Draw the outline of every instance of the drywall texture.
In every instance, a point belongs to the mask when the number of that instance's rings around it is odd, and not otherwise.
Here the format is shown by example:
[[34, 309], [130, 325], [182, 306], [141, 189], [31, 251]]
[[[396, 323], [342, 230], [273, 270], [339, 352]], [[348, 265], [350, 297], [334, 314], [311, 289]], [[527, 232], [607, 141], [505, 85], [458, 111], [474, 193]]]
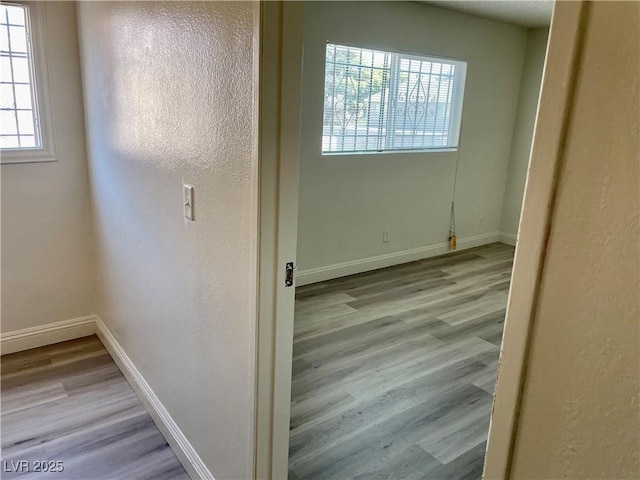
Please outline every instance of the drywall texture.
[[[96, 233], [100, 297], [97, 311], [217, 479], [244, 479], [252, 477], [253, 449], [253, 412], [257, 221], [257, 163], [253, 156], [254, 6], [248, 2], [82, 2], [79, 11], [90, 169]], [[195, 191], [195, 223], [183, 217], [182, 183], [193, 184]]]
[[49, 82], [57, 150], [58, 162], [2, 165], [1, 172], [2, 315], [2, 333], [87, 315], [93, 312], [94, 296], [94, 270], [90, 199], [86, 159], [84, 122], [76, 22], [75, 2], [43, 2]]
[[513, 236], [517, 236], [529, 160], [541, 84], [548, 37], [548, 28], [543, 28], [529, 30], [527, 36], [527, 43], [515, 125], [512, 142], [508, 172], [503, 203], [501, 232]]
[[590, 2], [584, 47], [561, 167], [557, 200], [554, 207], [552, 226], [540, 289], [515, 444], [511, 478], [640, 479], [640, 351], [640, 273], [639, 210], [640, 174], [638, 161], [640, 120], [640, 4], [635, 2]]
[[[321, 138], [323, 114], [325, 45], [327, 41], [364, 47], [455, 58], [468, 62], [456, 200], [457, 233], [461, 239], [498, 232], [501, 224], [502, 205], [526, 42], [526, 29], [414, 2], [309, 2], [305, 7], [304, 67], [298, 241], [298, 267], [304, 270], [447, 242], [454, 177], [457, 153], [397, 153], [321, 156]], [[382, 243], [383, 230], [389, 231], [389, 243]]]

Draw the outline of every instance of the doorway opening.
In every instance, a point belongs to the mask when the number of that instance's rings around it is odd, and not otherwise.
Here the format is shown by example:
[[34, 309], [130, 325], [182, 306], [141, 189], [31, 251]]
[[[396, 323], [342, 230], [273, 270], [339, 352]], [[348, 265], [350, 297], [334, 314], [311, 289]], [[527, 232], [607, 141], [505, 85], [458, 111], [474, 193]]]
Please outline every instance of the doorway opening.
[[[530, 28], [486, 20], [444, 8], [410, 2], [387, 4], [343, 4], [319, 2], [305, 6], [296, 286], [294, 323], [288, 475], [294, 478], [481, 478], [521, 207], [547, 43], [548, 26]], [[358, 29], [349, 19], [355, 18], [370, 29]]]
[[[281, 39], [273, 38], [276, 49], [267, 51], [265, 58], [272, 60], [271, 54], [280, 48], [281, 78], [271, 77], [262, 83], [275, 89], [283, 99], [278, 136], [280, 150], [263, 148], [261, 157], [271, 163], [278, 158], [279, 185], [273, 190], [263, 189], [262, 202], [269, 199], [278, 215], [275, 222], [263, 220], [263, 226], [271, 230], [262, 248], [275, 246], [277, 254], [274, 262], [260, 261], [269, 268], [261, 270], [261, 307], [262, 329], [266, 334], [259, 337], [259, 379], [258, 400], [257, 473], [269, 471], [274, 478], [319, 475], [328, 478], [363, 475], [368, 476], [373, 472], [360, 470], [376, 465], [375, 472], [396, 471], [396, 466], [388, 467], [385, 459], [411, 466], [414, 458], [430, 459], [432, 466], [427, 469], [432, 477], [451, 471], [459, 472], [453, 467], [468, 462], [471, 476], [478, 475], [482, 468], [488, 415], [483, 423], [470, 419], [482, 417], [481, 408], [475, 411], [475, 405], [479, 402], [490, 411], [492, 386], [496, 365], [500, 363], [502, 395], [498, 400], [499, 411], [494, 409], [486, 466], [495, 472], [507, 470], [509, 450], [508, 436], [512, 430], [518, 399], [517, 393], [528, 332], [528, 323], [514, 324], [510, 334], [513, 344], [499, 346], [502, 332], [501, 315], [508, 294], [510, 298], [506, 313], [517, 308], [530, 309], [535, 291], [536, 273], [543, 257], [544, 234], [548, 226], [547, 208], [554, 183], [555, 161], [564, 129], [563, 113], [567, 106], [567, 98], [554, 98], [561, 109], [550, 109], [548, 97], [542, 104], [541, 110], [546, 116], [545, 120], [559, 128], [536, 133], [536, 142], [547, 150], [545, 156], [533, 149], [533, 160], [537, 166], [546, 163], [546, 169], [532, 169], [540, 188], [527, 187], [527, 197], [531, 204], [525, 202], [523, 224], [528, 236], [518, 239], [516, 235], [502, 230], [506, 215], [503, 207], [507, 184], [516, 186], [507, 180], [518, 170], [511, 167], [516, 138], [527, 140], [523, 170], [532, 183], [531, 170], [527, 171], [532, 130], [527, 136], [514, 134], [520, 113], [528, 110], [520, 105], [531, 105], [530, 129], [535, 122], [542, 69], [545, 59], [546, 31], [542, 38], [541, 56], [537, 84], [531, 80], [536, 75], [525, 73], [530, 31], [501, 23], [505, 28], [522, 32], [516, 86], [512, 91], [505, 87], [504, 79], [493, 69], [488, 77], [493, 87], [499, 84], [501, 94], [499, 102], [490, 103], [491, 95], [478, 96], [473, 90], [482, 76], [478, 65], [495, 67], [495, 63], [474, 61], [459, 54], [422, 50], [414, 45], [399, 44], [394, 47], [356, 38], [340, 37], [334, 30], [328, 35], [318, 31], [332, 26], [336, 16], [323, 17], [321, 11], [307, 9], [304, 15], [299, 4], [286, 4], [281, 13], [272, 18], [277, 22], [280, 17]], [[352, 46], [356, 48], [385, 51], [416, 56], [422, 55], [468, 62], [459, 148], [452, 151], [422, 152], [389, 152], [336, 154], [323, 151], [323, 137], [326, 116], [326, 52], [327, 44]], [[427, 349], [430, 341], [436, 351], [441, 348], [445, 366], [460, 361], [477, 369], [476, 377], [484, 375], [484, 379], [475, 378], [468, 382], [466, 388], [489, 400], [472, 401], [466, 421], [471, 427], [455, 431], [455, 421], [437, 435], [422, 437], [409, 429], [404, 437], [394, 427], [395, 439], [385, 435], [383, 426], [423, 428], [425, 415], [398, 417], [396, 425], [387, 416], [414, 410], [417, 394], [406, 393], [421, 387], [409, 381], [401, 386], [402, 379], [421, 378], [433, 374], [430, 380], [437, 383], [437, 377], [431, 369], [438, 369], [437, 361], [431, 367], [421, 363], [432, 351]], [[568, 28], [557, 33], [549, 42], [555, 55], [551, 57], [554, 63], [545, 74], [545, 85], [564, 84], [573, 74], [572, 60], [578, 40], [581, 5], [568, 6], [557, 9], [553, 20]], [[485, 110], [477, 111], [478, 105], [491, 106], [503, 114], [509, 109], [502, 109], [500, 102], [508, 102], [511, 93], [511, 119], [514, 130], [509, 132], [504, 150], [506, 171], [501, 176], [495, 167], [475, 170], [470, 158], [479, 158], [483, 150], [466, 138], [483, 133], [484, 145], [495, 146], [509, 128], [497, 132], [491, 116]], [[367, 238], [378, 238], [381, 229], [381, 244], [401, 243], [410, 234], [427, 225], [435, 230], [444, 222], [445, 226], [441, 241], [431, 241], [424, 247], [409, 245], [399, 249], [376, 254], [368, 240], [357, 242], [357, 248], [349, 250], [350, 233], [361, 229]], [[412, 168], [441, 166], [444, 173], [454, 164], [449, 180], [459, 182], [452, 196], [434, 196], [431, 203], [418, 209], [408, 193], [416, 184], [425, 192], [433, 193], [440, 185], [427, 184], [435, 175], [405, 175]], [[501, 178], [501, 185], [491, 190], [500, 201], [500, 220], [491, 215], [477, 217], [484, 204], [476, 195], [482, 190], [483, 182]], [[414, 229], [386, 228], [379, 221], [373, 230], [367, 230], [366, 222], [371, 220], [372, 215], [358, 214], [358, 207], [373, 206], [387, 214], [383, 221], [393, 226], [408, 217], [413, 220]], [[283, 287], [285, 278], [279, 267], [293, 258], [297, 250], [296, 290], [298, 295], [297, 315], [294, 315], [294, 288]], [[530, 255], [516, 257], [514, 278], [520, 279], [514, 302], [514, 292], [509, 290], [509, 272], [516, 240], [521, 247], [524, 243]], [[471, 358], [457, 358], [453, 353], [445, 354], [447, 341], [472, 344], [481, 350], [473, 353]], [[415, 37], [409, 33], [409, 25], [419, 17], [415, 9], [426, 6], [410, 2], [405, 6], [413, 10], [404, 23], [405, 42], [415, 41]], [[351, 35], [366, 35], [379, 30], [389, 32], [388, 27], [377, 29], [368, 16], [360, 17], [369, 28], [353, 26]], [[351, 417], [341, 415], [354, 406], [353, 401], [368, 401], [379, 408], [378, 415], [359, 408], [350, 411]], [[312, 263], [335, 251], [355, 253], [360, 257], [339, 258], [331, 263]], [[454, 305], [454, 311], [446, 309], [456, 296], [450, 292], [438, 299], [448, 289], [467, 296], [468, 304]], [[533, 101], [520, 101], [524, 81], [533, 83]], [[425, 211], [428, 207], [440, 211], [439, 221], [428, 221]], [[374, 445], [364, 446], [353, 438], [362, 434], [378, 442]], [[470, 331], [474, 325], [481, 328], [472, 339], [461, 339], [460, 335]], [[440, 13], [429, 16], [443, 24], [443, 16], [456, 14], [435, 8]], [[311, 229], [306, 230], [303, 219], [312, 218], [314, 212], [319, 212]], [[409, 345], [425, 348], [424, 355], [411, 355]], [[447, 412], [440, 410], [425, 420], [436, 422]], [[441, 380], [457, 377], [455, 372], [443, 370]], [[278, 279], [273, 289], [264, 280], [271, 275]], [[351, 187], [352, 201], [346, 203], [341, 195], [348, 191]], [[373, 186], [374, 196], [369, 196], [360, 185]], [[273, 354], [273, 361], [265, 367], [260, 358], [268, 359], [269, 351]], [[330, 223], [346, 219], [354, 224], [344, 223], [342, 229]], [[390, 166], [385, 173], [376, 178], [370, 173]], [[382, 16], [387, 26], [393, 15], [386, 10]], [[402, 186], [396, 199], [389, 195], [398, 184]], [[458, 277], [459, 285], [448, 284], [446, 277]], [[300, 80], [302, 76], [302, 45], [304, 45], [304, 83]], [[451, 239], [457, 236], [457, 250], [451, 251]], [[403, 440], [422, 444], [419, 451]], [[308, 42], [308, 36], [320, 36], [321, 41]], [[327, 210], [337, 202], [340, 208], [328, 214]], [[424, 385], [425, 391], [437, 394], [437, 389]], [[457, 364], [457, 373], [464, 375], [464, 365]], [[473, 304], [471, 291], [478, 295], [479, 303]], [[405, 208], [394, 211], [391, 207], [399, 202]], [[314, 196], [314, 189], [324, 195], [322, 201]], [[385, 386], [395, 389], [400, 388], [404, 393], [385, 390]], [[320, 450], [333, 456], [322, 459]], [[349, 433], [342, 429], [343, 423], [353, 430]], [[435, 25], [431, 33], [437, 36], [440, 31]], [[319, 449], [309, 448], [309, 442], [315, 442]], [[520, 210], [519, 205], [512, 210], [516, 210], [516, 225]], [[404, 403], [394, 404], [392, 399], [404, 399]], [[481, 278], [479, 283], [473, 284], [473, 276]], [[484, 121], [481, 125], [475, 124], [478, 116]], [[506, 386], [503, 377], [509, 377], [511, 383]], [[473, 231], [474, 225], [488, 230]], [[312, 18], [313, 22], [304, 22], [305, 15]], [[384, 4], [371, 10], [391, 7]], [[447, 405], [455, 403], [448, 399], [442, 401]], [[439, 304], [440, 310], [427, 310]], [[272, 306], [276, 316], [268, 315]], [[460, 447], [457, 457], [451, 452]], [[410, 333], [401, 330], [407, 324]], [[392, 373], [385, 380], [382, 373]], [[396, 175], [406, 173], [399, 181]], [[273, 192], [279, 192], [280, 198], [274, 197]], [[318, 247], [318, 242], [325, 242], [325, 246]], [[272, 420], [271, 429], [266, 420]], [[461, 348], [463, 357], [468, 353]], [[270, 288], [274, 296], [267, 295]], [[550, 86], [548, 92], [556, 92]], [[375, 360], [360, 363], [364, 359]], [[435, 43], [442, 47], [445, 42]], [[413, 280], [419, 285], [410, 285]]]

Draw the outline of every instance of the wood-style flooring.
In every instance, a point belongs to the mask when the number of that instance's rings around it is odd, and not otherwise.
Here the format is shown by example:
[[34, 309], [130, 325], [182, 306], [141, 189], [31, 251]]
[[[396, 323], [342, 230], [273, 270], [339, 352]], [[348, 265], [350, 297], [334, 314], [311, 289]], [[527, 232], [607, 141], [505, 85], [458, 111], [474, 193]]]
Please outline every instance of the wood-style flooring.
[[[145, 409], [97, 337], [92, 336], [1, 357], [1, 410], [2, 478], [78, 480], [117, 479], [189, 479], [188, 475]], [[63, 472], [34, 472], [38, 461], [62, 462]], [[31, 471], [25, 472], [25, 465]]]
[[514, 248], [501, 243], [297, 288], [296, 299], [289, 463], [289, 479], [354, 479], [371, 480], [394, 479], [477, 479], [481, 476], [514, 252]]

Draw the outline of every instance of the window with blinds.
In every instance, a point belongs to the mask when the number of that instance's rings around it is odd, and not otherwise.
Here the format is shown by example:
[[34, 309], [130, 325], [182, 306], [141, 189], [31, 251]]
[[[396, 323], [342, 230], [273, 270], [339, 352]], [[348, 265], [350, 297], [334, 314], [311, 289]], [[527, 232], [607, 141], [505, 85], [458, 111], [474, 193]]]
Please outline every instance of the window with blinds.
[[339, 45], [328, 43], [326, 49], [325, 89], [322, 147], [323, 154], [340, 153], [399, 151], [418, 151], [434, 149], [454, 149], [458, 147], [466, 70], [466, 63], [460, 61], [387, 52]]

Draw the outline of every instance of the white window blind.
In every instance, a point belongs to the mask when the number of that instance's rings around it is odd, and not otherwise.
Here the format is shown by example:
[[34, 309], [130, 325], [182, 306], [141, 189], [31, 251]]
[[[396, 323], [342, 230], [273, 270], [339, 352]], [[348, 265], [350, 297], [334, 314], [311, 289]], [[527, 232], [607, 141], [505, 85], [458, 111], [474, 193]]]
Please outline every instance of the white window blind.
[[434, 149], [450, 149], [458, 147], [466, 70], [466, 62], [403, 54], [339, 45], [328, 43], [326, 49], [325, 90], [322, 146], [323, 153], [380, 152], [391, 150], [415, 151]]
[[0, 8], [0, 146], [1, 150], [29, 149], [40, 148], [42, 144], [38, 115], [29, 23], [28, 7], [16, 4], [3, 4]]

